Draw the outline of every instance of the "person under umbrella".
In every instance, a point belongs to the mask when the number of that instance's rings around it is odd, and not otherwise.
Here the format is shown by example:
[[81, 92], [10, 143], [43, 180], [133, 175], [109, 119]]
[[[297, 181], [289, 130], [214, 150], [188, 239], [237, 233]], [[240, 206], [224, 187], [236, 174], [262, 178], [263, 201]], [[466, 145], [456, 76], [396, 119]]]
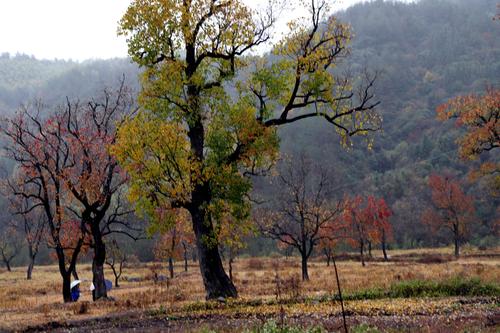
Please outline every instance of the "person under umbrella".
[[71, 292], [71, 299], [74, 303], [75, 302], [79, 299], [80, 295], [80, 291], [79, 286], [81, 282], [80, 280], [76, 280], [72, 282], [70, 286]]

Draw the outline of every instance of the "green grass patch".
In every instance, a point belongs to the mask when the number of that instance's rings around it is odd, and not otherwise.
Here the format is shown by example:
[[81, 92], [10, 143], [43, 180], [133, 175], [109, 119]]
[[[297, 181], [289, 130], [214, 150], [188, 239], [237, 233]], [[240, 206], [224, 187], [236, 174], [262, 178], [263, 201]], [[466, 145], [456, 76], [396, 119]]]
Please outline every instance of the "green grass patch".
[[496, 297], [500, 296], [500, 285], [493, 283], [486, 283], [477, 278], [465, 279], [456, 277], [452, 279], [436, 282], [437, 281], [415, 280], [405, 281], [394, 284], [387, 290], [379, 288], [369, 289], [350, 294], [345, 295], [344, 299], [349, 300], [365, 300], [387, 298], [405, 298], [428, 297], [479, 296], [492, 296]]

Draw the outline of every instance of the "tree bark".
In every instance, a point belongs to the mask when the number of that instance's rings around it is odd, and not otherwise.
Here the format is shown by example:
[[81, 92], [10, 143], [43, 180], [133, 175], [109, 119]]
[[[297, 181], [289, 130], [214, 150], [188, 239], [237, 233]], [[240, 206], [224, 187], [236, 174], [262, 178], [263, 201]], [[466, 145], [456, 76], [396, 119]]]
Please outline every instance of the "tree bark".
[[[193, 224], [193, 229], [196, 236], [196, 242], [201, 273], [205, 287], [207, 299], [216, 299], [220, 297], [238, 297], [236, 288], [229, 278], [224, 270], [222, 262], [214, 236], [213, 225], [206, 222], [201, 206], [195, 205], [191, 212]], [[207, 239], [210, 243], [207, 245]]]
[[372, 242], [370, 241], [366, 242], [368, 243], [368, 254], [369, 258], [372, 258]]
[[454, 253], [456, 257], [459, 257], [460, 253], [459, 254], [459, 249], [460, 243], [459, 245], [459, 240], [456, 236], [455, 238], [454, 243]]
[[105, 261], [106, 255], [106, 250], [105, 245], [103, 241], [101, 231], [99, 227], [99, 223], [93, 221], [90, 225], [93, 238], [94, 252], [92, 267], [95, 300], [102, 298], [107, 298], [107, 292], [105, 283], [104, 268]]
[[172, 280], [174, 277], [174, 268], [173, 261], [172, 257], [169, 257], [168, 260], [168, 265], [170, 277]]
[[27, 280], [31, 280], [32, 278], [32, 274], [35, 262], [35, 257], [31, 255], [29, 257], [29, 262], [27, 270]]
[[384, 259], [384, 261], [388, 261], [388, 257], [386, 249], [386, 241], [385, 232], [386, 231], [382, 230], [382, 238], [381, 245], [383, 253]]
[[384, 258], [384, 261], [388, 261], [388, 257], [387, 252], [385, 241], [384, 241], [380, 244], [382, 245], [382, 249]]
[[188, 255], [186, 246], [183, 242], [184, 256], [183, 254], [184, 260], [184, 271], [187, 272], [188, 270]]
[[63, 299], [65, 303], [72, 302], [71, 291], [70, 285], [71, 283], [71, 273], [65, 273], [67, 274], [63, 274], [63, 291], [62, 289], [63, 295]]
[[233, 261], [234, 260], [230, 253], [229, 260], [229, 278], [232, 282], [233, 280], [233, 265], [232, 267]]
[[309, 279], [307, 261], [307, 257], [305, 253], [301, 253], [302, 273], [302, 280], [304, 281], [308, 281]]
[[10, 261], [6, 260], [4, 260], [4, 262], [8, 272], [12, 272], [11, 271]]
[[364, 255], [364, 244], [361, 240], [360, 245], [360, 259], [363, 267], [364, 266], [367, 264], [365, 264]]

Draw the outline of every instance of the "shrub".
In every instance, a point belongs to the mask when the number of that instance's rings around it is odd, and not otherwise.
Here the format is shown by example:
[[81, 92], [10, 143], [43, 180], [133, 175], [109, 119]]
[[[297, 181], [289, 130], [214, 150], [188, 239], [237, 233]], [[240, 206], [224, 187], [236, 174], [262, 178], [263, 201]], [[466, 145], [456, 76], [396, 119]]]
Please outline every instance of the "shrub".
[[444, 263], [452, 260], [453, 259], [449, 256], [447, 256], [436, 254], [426, 254], [417, 260], [418, 263], [428, 264], [437, 263]]
[[256, 270], [260, 270], [264, 268], [264, 266], [262, 260], [259, 258], [250, 258], [247, 263], [249, 269]]

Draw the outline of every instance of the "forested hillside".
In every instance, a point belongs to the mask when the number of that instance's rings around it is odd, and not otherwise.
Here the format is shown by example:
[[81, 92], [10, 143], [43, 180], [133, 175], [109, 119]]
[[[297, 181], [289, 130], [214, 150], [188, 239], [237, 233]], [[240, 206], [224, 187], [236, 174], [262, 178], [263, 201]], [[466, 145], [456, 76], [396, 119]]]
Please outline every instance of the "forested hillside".
[[[438, 105], [459, 94], [484, 91], [489, 85], [498, 87], [500, 83], [500, 23], [494, 20], [497, 0], [423, 0], [414, 4], [386, 2], [381, 0], [357, 5], [339, 14], [341, 19], [351, 24], [354, 35], [352, 42], [350, 62], [342, 64], [341, 70], [359, 71], [364, 68], [379, 72], [376, 88], [377, 99], [381, 101], [381, 112], [383, 116], [383, 132], [376, 136], [373, 149], [369, 150], [363, 141], [355, 141], [354, 146], [346, 148], [341, 146], [331, 127], [318, 120], [282, 128], [280, 133], [282, 152], [291, 156], [305, 151], [310, 159], [328, 168], [335, 186], [331, 191], [339, 200], [346, 194], [372, 194], [385, 198], [394, 212], [391, 221], [394, 227], [395, 245], [405, 247], [427, 245], [445, 244], [446, 240], [430, 238], [419, 217], [431, 198], [426, 179], [433, 172], [447, 172], [466, 179], [471, 163], [465, 164], [458, 159], [456, 139], [460, 133], [452, 122], [444, 123], [436, 120], [435, 110]], [[41, 61], [24, 55], [10, 56], [5, 54], [0, 57], [0, 111], [3, 115], [12, 113], [19, 104], [29, 102], [36, 98], [52, 104], [64, 101], [65, 97], [76, 98], [90, 96], [103, 87], [115, 84], [124, 74], [128, 84], [138, 91], [138, 68], [127, 59], [102, 60], [79, 63], [68, 61]], [[500, 203], [488, 195], [487, 184], [468, 184], [468, 191], [474, 194], [481, 223], [476, 227], [470, 240], [480, 245], [492, 245], [496, 240], [491, 231], [495, 210]], [[257, 196], [268, 198], [274, 196], [279, 189], [269, 185], [265, 179], [258, 179], [256, 188]], [[257, 252], [256, 240], [251, 240], [249, 250]], [[270, 246], [259, 250], [268, 253], [276, 249]], [[488, 158], [498, 158], [491, 154]]]

